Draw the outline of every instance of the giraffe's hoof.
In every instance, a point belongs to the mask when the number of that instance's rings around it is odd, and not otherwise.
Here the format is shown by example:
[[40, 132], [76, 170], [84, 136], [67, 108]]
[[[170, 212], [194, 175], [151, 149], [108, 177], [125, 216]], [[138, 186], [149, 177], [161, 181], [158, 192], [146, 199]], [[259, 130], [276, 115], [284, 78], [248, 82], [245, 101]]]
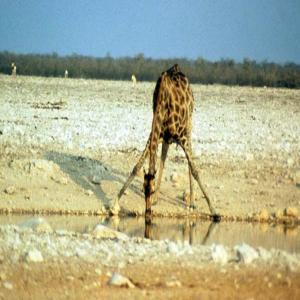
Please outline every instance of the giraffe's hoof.
[[120, 211], [120, 207], [118, 203], [119, 202], [115, 202], [113, 206], [109, 208], [109, 211], [111, 215], [118, 215]]
[[218, 214], [214, 213], [211, 215], [212, 221], [218, 223], [216, 222], [220, 222], [221, 218], [222, 217]]
[[192, 205], [187, 206], [187, 210], [191, 212], [194, 212], [196, 210], [196, 206], [194, 204]]

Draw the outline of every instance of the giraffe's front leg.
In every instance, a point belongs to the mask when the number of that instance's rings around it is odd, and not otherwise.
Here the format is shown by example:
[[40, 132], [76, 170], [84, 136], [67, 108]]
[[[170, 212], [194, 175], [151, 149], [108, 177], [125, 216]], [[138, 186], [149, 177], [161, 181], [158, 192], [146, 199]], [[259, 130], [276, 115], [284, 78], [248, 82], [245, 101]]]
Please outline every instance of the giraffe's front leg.
[[146, 217], [150, 215], [151, 215], [151, 204], [152, 198], [154, 194], [154, 180], [155, 176], [149, 173], [144, 175], [144, 189], [146, 208], [145, 213]]

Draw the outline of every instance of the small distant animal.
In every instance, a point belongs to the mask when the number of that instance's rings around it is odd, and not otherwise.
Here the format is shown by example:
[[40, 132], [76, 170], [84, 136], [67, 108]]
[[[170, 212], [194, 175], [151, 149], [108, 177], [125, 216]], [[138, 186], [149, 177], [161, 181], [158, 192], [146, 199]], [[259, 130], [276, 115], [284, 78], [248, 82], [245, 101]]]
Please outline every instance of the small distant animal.
[[64, 78], [68, 78], [68, 70], [66, 69], [64, 74]]
[[[194, 210], [194, 195], [192, 177], [196, 180], [205, 198], [212, 216], [215, 221], [219, 220], [220, 216], [216, 214], [209, 197], [200, 180], [199, 173], [192, 158], [191, 132], [192, 128], [192, 115], [194, 104], [193, 94], [187, 77], [180, 71], [179, 67], [176, 63], [173, 67], [162, 73], [157, 82], [153, 96], [153, 112], [152, 129], [145, 148], [139, 160], [133, 169], [129, 177], [120, 191], [110, 210], [112, 214], [118, 214], [120, 209], [119, 205], [119, 201], [125, 191], [133, 179], [141, 169], [147, 157], [149, 156], [149, 168], [148, 172], [144, 174], [144, 191], [146, 207], [145, 216], [151, 216], [151, 205], [156, 202], [158, 196], [165, 162], [170, 144], [175, 143], [181, 146], [188, 161], [189, 170], [190, 192], [190, 199], [189, 208]], [[157, 150], [160, 142], [162, 142], [162, 151], [157, 183], [155, 188]]]
[[17, 68], [15, 63], [13, 62], [11, 65], [12, 73], [11, 74], [12, 76], [16, 76], [17, 74]]
[[133, 85], [133, 87], [135, 87], [137, 83], [137, 80], [134, 74], [132, 74], [131, 78]]

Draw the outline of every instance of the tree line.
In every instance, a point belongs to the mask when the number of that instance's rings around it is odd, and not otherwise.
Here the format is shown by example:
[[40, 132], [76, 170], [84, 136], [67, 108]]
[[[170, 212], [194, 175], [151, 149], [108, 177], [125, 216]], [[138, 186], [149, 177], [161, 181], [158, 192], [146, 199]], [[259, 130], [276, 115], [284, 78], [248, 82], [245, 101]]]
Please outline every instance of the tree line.
[[266, 61], [259, 62], [246, 58], [241, 62], [236, 62], [231, 59], [224, 59], [214, 62], [209, 61], [202, 58], [194, 59], [179, 58], [169, 59], [155, 59], [144, 57], [143, 53], [132, 57], [113, 58], [108, 54], [104, 57], [92, 57], [75, 54], [67, 56], [60, 56], [56, 53], [48, 54], [18, 54], [5, 51], [0, 53], [0, 73], [11, 74], [11, 62], [17, 63], [17, 75], [63, 77], [65, 70], [68, 70], [69, 77], [76, 78], [106, 79], [119, 80], [130, 80], [132, 73], [136, 76], [139, 81], [156, 81], [161, 72], [167, 69], [174, 64], [178, 63], [183, 72], [186, 74], [192, 83], [259, 86], [281, 87], [294, 88], [300, 88], [300, 65], [293, 63], [278, 64]]

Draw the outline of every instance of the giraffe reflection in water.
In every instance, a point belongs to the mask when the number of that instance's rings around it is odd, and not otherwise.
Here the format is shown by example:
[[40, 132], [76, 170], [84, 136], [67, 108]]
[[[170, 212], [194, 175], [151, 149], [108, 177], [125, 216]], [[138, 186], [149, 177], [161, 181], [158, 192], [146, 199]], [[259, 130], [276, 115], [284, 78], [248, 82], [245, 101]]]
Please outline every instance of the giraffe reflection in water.
[[[187, 242], [191, 245], [195, 244], [194, 243], [196, 224], [196, 221], [187, 219], [183, 225], [181, 230], [182, 236], [182, 240], [185, 241], [189, 241]], [[159, 229], [153, 221], [152, 218], [146, 217], [145, 218], [145, 226], [144, 237], [148, 239], [155, 240], [159, 240], [160, 238], [159, 233]], [[217, 228], [218, 222], [214, 222], [212, 221], [209, 226], [206, 232], [201, 240], [200, 244], [205, 245], [206, 245], [207, 241], [212, 237], [215, 230]], [[197, 244], [199, 244], [199, 240], [198, 239]]]

